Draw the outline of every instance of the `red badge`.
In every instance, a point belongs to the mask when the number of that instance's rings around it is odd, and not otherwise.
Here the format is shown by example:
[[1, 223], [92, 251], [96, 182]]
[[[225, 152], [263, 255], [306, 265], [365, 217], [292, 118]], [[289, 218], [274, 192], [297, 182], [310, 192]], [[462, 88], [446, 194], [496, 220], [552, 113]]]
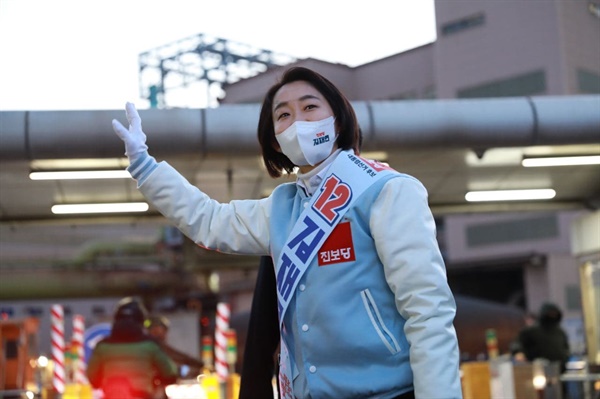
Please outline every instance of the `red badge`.
[[352, 238], [350, 222], [344, 222], [337, 225], [326, 240], [319, 251], [318, 258], [318, 266], [324, 266], [339, 263], [353, 261], [355, 260], [355, 255]]
[[383, 163], [375, 160], [371, 160], [360, 157], [363, 161], [372, 167], [375, 171], [379, 172], [383, 170], [395, 170], [390, 167], [390, 166]]

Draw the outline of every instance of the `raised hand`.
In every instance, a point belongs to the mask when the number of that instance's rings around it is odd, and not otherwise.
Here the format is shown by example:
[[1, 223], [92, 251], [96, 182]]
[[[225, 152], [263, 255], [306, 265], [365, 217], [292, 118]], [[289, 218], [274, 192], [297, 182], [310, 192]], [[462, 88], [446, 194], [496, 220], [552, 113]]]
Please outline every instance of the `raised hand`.
[[118, 120], [114, 119], [112, 121], [112, 126], [115, 133], [125, 142], [125, 154], [129, 159], [131, 163], [140, 155], [147, 151], [148, 147], [146, 144], [146, 136], [142, 130], [141, 119], [133, 103], [127, 102], [126, 105], [126, 116], [129, 123], [129, 129], [125, 128]]

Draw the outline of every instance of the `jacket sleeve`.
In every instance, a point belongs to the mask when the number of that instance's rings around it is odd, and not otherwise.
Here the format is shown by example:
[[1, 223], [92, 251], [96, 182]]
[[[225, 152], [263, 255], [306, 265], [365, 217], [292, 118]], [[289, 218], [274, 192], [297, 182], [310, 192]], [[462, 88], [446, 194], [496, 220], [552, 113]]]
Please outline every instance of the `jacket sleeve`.
[[235, 200], [228, 203], [219, 203], [191, 184], [166, 162], [160, 162], [143, 179], [139, 180], [139, 189], [144, 196], [156, 209], [173, 223], [187, 236], [197, 244], [206, 248], [223, 252], [252, 255], [266, 255], [269, 251], [269, 220], [271, 201], [270, 197], [258, 200]]
[[161, 349], [178, 365], [186, 365], [193, 368], [201, 369], [204, 365], [202, 360], [193, 357], [188, 355], [165, 343], [161, 343]]
[[174, 383], [177, 379], [178, 375], [178, 371], [177, 366], [167, 355], [160, 347], [158, 344], [154, 343], [154, 348], [153, 355], [154, 365], [158, 373], [158, 376], [163, 384], [169, 384]]
[[[414, 379], [415, 397], [420, 398], [462, 398], [459, 370], [459, 354], [457, 338], [453, 323], [456, 311], [455, 300], [447, 282], [445, 266], [436, 240], [435, 223], [428, 205], [426, 189], [418, 180], [406, 175], [402, 175], [387, 182], [374, 204], [371, 213], [370, 226], [377, 250], [384, 267], [387, 282], [395, 296], [397, 310], [405, 320], [405, 334], [410, 345], [410, 356]], [[392, 230], [399, 234], [390, 234]]]

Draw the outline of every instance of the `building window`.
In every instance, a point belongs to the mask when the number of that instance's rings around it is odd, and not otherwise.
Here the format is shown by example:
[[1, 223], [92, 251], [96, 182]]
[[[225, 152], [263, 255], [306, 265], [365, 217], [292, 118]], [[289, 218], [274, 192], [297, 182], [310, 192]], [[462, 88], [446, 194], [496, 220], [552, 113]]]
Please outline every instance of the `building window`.
[[577, 76], [578, 88], [580, 93], [591, 94], [600, 94], [600, 75], [581, 69], [577, 70]]
[[37, 317], [41, 317], [44, 313], [44, 311], [42, 307], [36, 306], [31, 306], [26, 308], [26, 313], [31, 316]]
[[466, 232], [467, 243], [468, 247], [473, 248], [481, 246], [499, 244], [505, 244], [515, 242], [521, 242], [533, 240], [541, 240], [553, 238], [559, 235], [558, 223], [555, 215], [550, 215], [520, 220], [512, 220], [500, 222], [484, 223], [474, 225], [467, 227]]
[[95, 316], [104, 316], [106, 312], [104, 307], [103, 306], [95, 305], [92, 308], [92, 314]]
[[444, 24], [441, 28], [441, 32], [444, 36], [460, 32], [465, 30], [471, 28], [481, 25], [485, 22], [485, 17], [483, 13], [480, 13], [469, 16]]
[[493, 81], [487, 83], [458, 90], [457, 95], [458, 98], [476, 98], [499, 97], [508, 97], [525, 96], [543, 94], [546, 90], [546, 80], [544, 70], [540, 70], [511, 77], [507, 79]]

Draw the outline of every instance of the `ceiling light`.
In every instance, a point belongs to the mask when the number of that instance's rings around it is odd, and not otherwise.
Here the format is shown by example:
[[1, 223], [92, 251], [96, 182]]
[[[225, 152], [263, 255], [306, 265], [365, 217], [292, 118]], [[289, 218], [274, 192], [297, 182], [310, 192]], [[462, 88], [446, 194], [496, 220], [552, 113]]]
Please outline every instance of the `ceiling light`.
[[83, 179], [112, 179], [131, 178], [131, 174], [126, 170], [74, 170], [70, 171], [34, 171], [29, 174], [30, 180], [60, 180]]
[[52, 206], [51, 210], [53, 214], [82, 214], [105, 213], [122, 213], [145, 212], [149, 209], [149, 205], [144, 202], [130, 202], [126, 203], [100, 203], [78, 204], [61, 204]]
[[522, 190], [504, 190], [482, 191], [473, 191], [469, 192], [465, 195], [465, 199], [469, 202], [502, 201], [534, 200], [550, 199], [553, 198], [556, 194], [555, 190], [551, 189], [524, 189]]
[[128, 158], [88, 158], [66, 159], [35, 159], [30, 162], [30, 168], [33, 170], [97, 170], [120, 169], [125, 169], [129, 164]]
[[508, 166], [516, 166], [520, 164], [523, 158], [523, 150], [519, 148], [492, 148], [485, 151], [483, 157], [478, 157], [473, 150], [465, 152], [465, 161], [468, 166], [475, 167], [485, 167]]
[[522, 160], [522, 166], [527, 167], [541, 167], [564, 166], [591, 165], [600, 164], [600, 155], [584, 155], [580, 156], [569, 156], [547, 157], [527, 157]]

